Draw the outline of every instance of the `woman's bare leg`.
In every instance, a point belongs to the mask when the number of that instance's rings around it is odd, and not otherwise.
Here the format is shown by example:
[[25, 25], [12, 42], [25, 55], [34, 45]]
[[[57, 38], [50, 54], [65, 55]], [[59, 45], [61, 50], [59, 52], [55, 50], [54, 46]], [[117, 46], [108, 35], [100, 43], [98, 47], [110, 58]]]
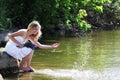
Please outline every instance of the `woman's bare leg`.
[[34, 51], [31, 51], [33, 52], [29, 52], [31, 53], [29, 54], [25, 57], [23, 58], [20, 64], [20, 69], [27, 71], [32, 70], [33, 71], [32, 67], [30, 66], [32, 58]]

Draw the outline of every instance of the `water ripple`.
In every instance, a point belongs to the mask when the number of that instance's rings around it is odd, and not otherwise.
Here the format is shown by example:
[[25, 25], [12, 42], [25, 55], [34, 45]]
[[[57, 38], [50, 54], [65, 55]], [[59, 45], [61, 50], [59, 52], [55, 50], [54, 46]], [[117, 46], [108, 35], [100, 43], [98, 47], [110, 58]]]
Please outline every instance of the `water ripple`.
[[93, 70], [84, 70], [82, 71], [74, 69], [57, 69], [51, 70], [53, 69], [46, 69], [36, 70], [35, 73], [38, 74], [43, 74], [55, 77], [64, 77], [71, 78], [73, 80], [92, 80], [90, 79], [95, 80], [120, 80], [120, 76], [119, 78], [120, 72], [120, 68], [108, 68], [100, 72]]

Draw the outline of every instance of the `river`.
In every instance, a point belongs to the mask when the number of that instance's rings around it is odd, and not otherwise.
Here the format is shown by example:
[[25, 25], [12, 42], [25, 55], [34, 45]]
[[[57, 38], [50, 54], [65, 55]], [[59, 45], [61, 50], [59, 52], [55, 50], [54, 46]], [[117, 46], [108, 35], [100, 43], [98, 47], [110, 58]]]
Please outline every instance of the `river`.
[[89, 35], [85, 37], [79, 38], [67, 38], [61, 37], [63, 38], [57, 38], [45, 40], [45, 44], [50, 44], [57, 41], [58, 42], [60, 43], [60, 47], [56, 49], [36, 49], [33, 57], [31, 65], [35, 68], [35, 72], [31, 73], [22, 73], [12, 76], [8, 78], [5, 78], [5, 80], [47, 80], [120, 80], [120, 31], [118, 30], [114, 31], [99, 31], [92, 33]]

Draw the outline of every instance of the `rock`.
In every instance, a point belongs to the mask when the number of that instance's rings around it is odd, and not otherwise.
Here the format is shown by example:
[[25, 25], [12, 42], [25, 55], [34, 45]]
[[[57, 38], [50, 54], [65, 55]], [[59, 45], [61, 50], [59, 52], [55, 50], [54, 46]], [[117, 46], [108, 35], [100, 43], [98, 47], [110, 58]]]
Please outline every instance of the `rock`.
[[5, 47], [6, 43], [6, 41], [0, 41], [0, 48], [3, 47]]
[[0, 52], [0, 73], [1, 75], [5, 75], [13, 73], [17, 73], [19, 70], [18, 65], [18, 61], [9, 55], [5, 52]]

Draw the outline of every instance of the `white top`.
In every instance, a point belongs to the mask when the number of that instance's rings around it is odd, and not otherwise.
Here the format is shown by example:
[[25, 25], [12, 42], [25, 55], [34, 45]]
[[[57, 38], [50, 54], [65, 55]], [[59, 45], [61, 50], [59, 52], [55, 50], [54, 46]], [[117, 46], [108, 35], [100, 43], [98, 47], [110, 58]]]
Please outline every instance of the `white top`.
[[[21, 48], [17, 47], [17, 44], [15, 43], [11, 40], [9, 40], [6, 45], [4, 49], [4, 52], [5, 50], [8, 54], [17, 59], [21, 59], [28, 55], [32, 50], [33, 49], [25, 47]], [[22, 44], [24, 44], [26, 42], [24, 38], [20, 36], [18, 36], [14, 38]]]

